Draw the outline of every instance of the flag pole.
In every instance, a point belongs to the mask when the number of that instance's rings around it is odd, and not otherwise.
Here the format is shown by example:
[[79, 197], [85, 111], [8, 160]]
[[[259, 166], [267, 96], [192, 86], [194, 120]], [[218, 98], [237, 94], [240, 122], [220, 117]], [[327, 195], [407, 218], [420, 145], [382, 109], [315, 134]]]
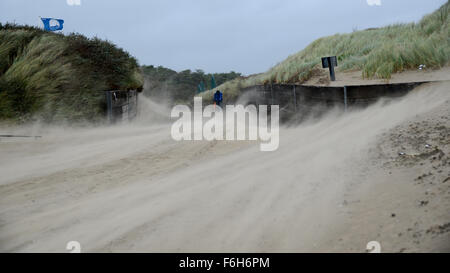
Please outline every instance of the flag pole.
[[43, 30], [43, 26], [42, 17], [41, 16], [38, 16], [39, 20], [39, 27], [40, 25]]

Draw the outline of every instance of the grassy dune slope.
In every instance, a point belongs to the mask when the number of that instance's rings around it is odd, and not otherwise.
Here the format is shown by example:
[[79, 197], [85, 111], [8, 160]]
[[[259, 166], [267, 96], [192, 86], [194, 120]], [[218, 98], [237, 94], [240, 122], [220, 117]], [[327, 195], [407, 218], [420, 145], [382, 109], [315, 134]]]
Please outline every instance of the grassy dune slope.
[[90, 39], [78, 34], [65, 35], [46, 32], [40, 29], [32, 27], [0, 24], [0, 119], [16, 122], [39, 118], [47, 122], [56, 121], [96, 121], [102, 119], [104, 111], [104, 95], [102, 91], [110, 89], [139, 88], [143, 85], [137, 61], [126, 52], [110, 43], [96, 38]]
[[[438, 68], [449, 64], [450, 56], [450, 3], [449, 1], [433, 13], [424, 17], [420, 22], [416, 23], [390, 25], [382, 28], [359, 31], [348, 34], [339, 34], [318, 39], [301, 51], [291, 56], [265, 73], [260, 74], [227, 82], [217, 88], [223, 91], [225, 98], [233, 100], [239, 93], [239, 88], [256, 84], [271, 83], [302, 83], [310, 78], [314, 69], [318, 67], [322, 57], [336, 55], [339, 63], [338, 71], [361, 70], [363, 78], [378, 78], [389, 79], [392, 73], [399, 72], [410, 69], [416, 69], [420, 64], [424, 64], [429, 68]], [[203, 93], [204, 97], [210, 99], [215, 90]]]

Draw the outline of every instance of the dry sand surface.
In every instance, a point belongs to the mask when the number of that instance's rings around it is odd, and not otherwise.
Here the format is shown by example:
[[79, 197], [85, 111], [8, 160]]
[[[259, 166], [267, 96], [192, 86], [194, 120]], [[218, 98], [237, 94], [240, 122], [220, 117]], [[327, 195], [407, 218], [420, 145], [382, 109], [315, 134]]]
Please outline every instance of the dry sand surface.
[[420, 87], [404, 98], [391, 102], [382, 101], [366, 109], [344, 113], [333, 111], [319, 120], [307, 121], [296, 127], [280, 128], [280, 148], [274, 152], [260, 152], [259, 143], [250, 141], [176, 142], [170, 138], [170, 123], [153, 119], [155, 115], [168, 115], [169, 111], [160, 105], [147, 101], [139, 119], [132, 124], [97, 128], [82, 128], [33, 126], [18, 128], [1, 128], [1, 133], [13, 133], [43, 135], [38, 139], [0, 139], [0, 252], [66, 252], [67, 241], [80, 241], [83, 252], [306, 252], [365, 252], [368, 241], [379, 241], [382, 252], [405, 252], [450, 251], [450, 95], [448, 83]]
[[348, 71], [344, 72], [336, 71], [336, 81], [330, 81], [329, 70], [327, 69], [322, 69], [319, 64], [313, 71], [313, 76], [307, 81], [302, 84], [306, 85], [329, 86], [338, 86], [367, 85], [393, 83], [427, 82], [430, 81], [450, 81], [450, 67], [446, 66], [439, 69], [434, 69], [410, 70], [399, 73], [393, 73], [390, 80], [374, 78], [370, 79], [363, 79], [361, 71]]

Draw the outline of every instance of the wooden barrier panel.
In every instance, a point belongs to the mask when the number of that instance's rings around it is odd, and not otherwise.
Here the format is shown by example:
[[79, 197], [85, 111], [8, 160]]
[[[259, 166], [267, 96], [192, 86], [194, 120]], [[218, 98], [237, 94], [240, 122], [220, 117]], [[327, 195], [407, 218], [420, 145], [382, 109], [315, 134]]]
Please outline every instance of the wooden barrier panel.
[[348, 86], [328, 87], [330, 86], [311, 86], [291, 84], [272, 84], [251, 86], [240, 90], [243, 92], [253, 92], [255, 95], [255, 104], [280, 105], [280, 116], [285, 118], [292, 114], [300, 112], [304, 114], [315, 109], [314, 111], [326, 111], [326, 109], [337, 107], [342, 107], [343, 109], [359, 107], [365, 107], [377, 101], [383, 97], [393, 98], [403, 96], [416, 87], [427, 82], [417, 82], [413, 83], [382, 84], [372, 85]]
[[106, 111], [107, 120], [111, 123], [114, 123], [120, 121], [128, 121], [134, 118], [137, 114], [138, 98], [138, 94], [136, 90], [129, 90], [125, 91], [119, 90], [115, 90], [111, 91], [105, 91], [106, 103], [107, 108]]

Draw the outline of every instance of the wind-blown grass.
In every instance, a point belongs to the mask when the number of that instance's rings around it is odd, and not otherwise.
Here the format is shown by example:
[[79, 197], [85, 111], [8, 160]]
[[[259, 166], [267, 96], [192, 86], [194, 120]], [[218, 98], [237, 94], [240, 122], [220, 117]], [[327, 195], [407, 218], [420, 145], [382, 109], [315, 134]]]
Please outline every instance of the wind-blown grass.
[[375, 29], [371, 29], [345, 34], [339, 34], [318, 39], [301, 51], [289, 57], [265, 73], [256, 75], [226, 83], [211, 91], [205, 92], [204, 97], [210, 98], [217, 89], [224, 91], [224, 96], [235, 99], [240, 91], [235, 89], [237, 86], [244, 87], [256, 84], [279, 83], [301, 83], [309, 79], [312, 75], [313, 68], [321, 62], [321, 57], [328, 56], [337, 56], [339, 64], [338, 71], [351, 71], [360, 70], [363, 78], [374, 78], [389, 79], [393, 73], [417, 68], [421, 63], [430, 68], [438, 68], [449, 64], [450, 56], [450, 45], [449, 10], [449, 1], [433, 13], [422, 18], [421, 22], [406, 24], [397, 24]]
[[6, 25], [0, 25], [0, 119], [6, 119], [16, 121], [27, 121], [34, 117], [48, 122], [65, 120], [70, 121], [94, 121], [101, 120], [104, 115], [104, 91], [110, 89], [141, 88], [142, 81], [137, 61], [126, 52], [110, 43], [96, 38], [90, 39], [78, 34], [65, 35], [46, 32], [40, 29], [28, 26]]

